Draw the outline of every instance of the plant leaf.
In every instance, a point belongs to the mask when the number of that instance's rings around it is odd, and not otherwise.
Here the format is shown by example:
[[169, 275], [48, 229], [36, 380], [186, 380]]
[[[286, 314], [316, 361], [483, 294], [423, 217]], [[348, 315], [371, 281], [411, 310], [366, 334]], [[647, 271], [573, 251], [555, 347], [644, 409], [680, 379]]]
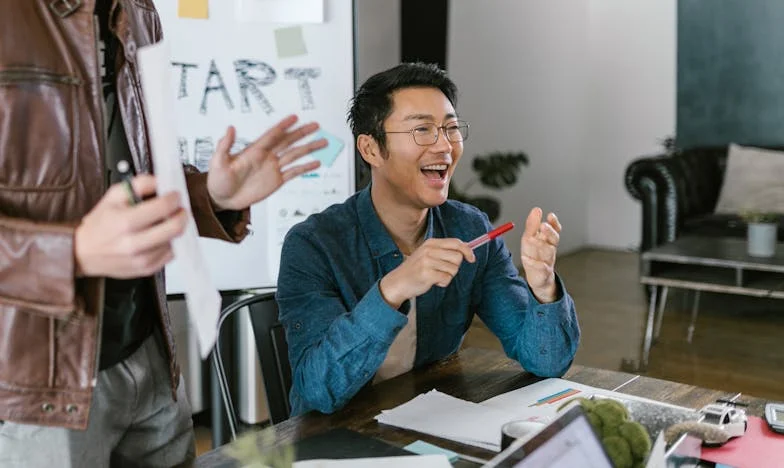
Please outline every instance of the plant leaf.
[[517, 182], [517, 176], [522, 166], [527, 166], [529, 162], [526, 154], [521, 152], [494, 152], [484, 156], [475, 158], [473, 162], [473, 168], [479, 175], [481, 183], [485, 186], [497, 189], [513, 185]]

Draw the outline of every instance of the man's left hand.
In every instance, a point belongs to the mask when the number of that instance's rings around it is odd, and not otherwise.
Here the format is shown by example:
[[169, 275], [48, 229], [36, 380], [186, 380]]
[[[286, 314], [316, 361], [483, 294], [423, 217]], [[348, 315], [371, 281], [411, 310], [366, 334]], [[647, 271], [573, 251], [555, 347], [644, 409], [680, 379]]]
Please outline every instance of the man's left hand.
[[225, 135], [220, 141], [210, 162], [207, 183], [208, 192], [217, 210], [241, 210], [264, 199], [277, 190], [286, 182], [300, 175], [314, 170], [319, 167], [320, 161], [315, 161], [294, 166], [289, 166], [302, 157], [326, 146], [327, 142], [323, 139], [316, 140], [303, 145], [293, 146], [297, 141], [319, 129], [317, 123], [311, 123], [291, 129], [298, 119], [293, 115], [282, 120], [239, 153], [231, 156], [230, 151], [235, 141], [236, 133], [234, 127], [229, 127]]
[[541, 303], [548, 303], [557, 300], [557, 290], [554, 267], [556, 258], [557, 247], [560, 239], [561, 225], [554, 213], [549, 213], [546, 222], [541, 221], [543, 213], [540, 208], [536, 207], [531, 210], [526, 221], [525, 230], [521, 240], [521, 260], [526, 275], [526, 279], [532, 292]]

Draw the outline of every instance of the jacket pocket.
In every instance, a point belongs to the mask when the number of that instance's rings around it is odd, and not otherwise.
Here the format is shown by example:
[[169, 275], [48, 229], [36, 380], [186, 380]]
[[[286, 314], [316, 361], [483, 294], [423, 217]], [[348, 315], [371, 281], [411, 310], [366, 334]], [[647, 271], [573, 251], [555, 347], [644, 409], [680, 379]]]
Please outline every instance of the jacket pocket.
[[32, 67], [0, 68], [0, 127], [3, 131], [0, 142], [0, 191], [59, 191], [69, 189], [74, 183], [76, 174], [79, 120], [78, 91], [83, 82], [80, 78]]
[[[21, 391], [28, 389], [41, 390], [50, 388], [53, 382], [51, 380], [54, 363], [53, 359], [56, 355], [53, 348], [53, 320], [35, 313], [23, 307], [4, 303], [0, 303], [0, 347], [4, 358], [0, 360], [0, 383], [6, 390]], [[79, 361], [70, 361], [74, 363]]]

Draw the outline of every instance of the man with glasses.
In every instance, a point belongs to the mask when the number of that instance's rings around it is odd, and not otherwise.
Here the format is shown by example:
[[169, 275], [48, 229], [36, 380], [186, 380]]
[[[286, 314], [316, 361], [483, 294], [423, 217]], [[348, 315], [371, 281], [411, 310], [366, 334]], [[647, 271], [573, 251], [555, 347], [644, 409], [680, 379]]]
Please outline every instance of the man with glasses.
[[447, 199], [449, 182], [461, 155], [469, 127], [455, 112], [456, 87], [441, 69], [425, 64], [402, 64], [369, 78], [356, 93], [348, 117], [360, 154], [371, 169], [371, 184], [344, 202], [312, 216], [289, 232], [283, 246], [277, 296], [281, 321], [286, 330], [292, 371], [291, 408], [294, 415], [313, 410], [330, 413], [344, 406], [364, 385], [384, 380], [445, 357], [457, 351], [475, 314], [500, 338], [506, 353], [530, 372], [544, 377], [561, 376], [570, 366], [579, 342], [579, 330], [573, 302], [553, 270], [561, 226], [552, 212], [543, 223], [541, 208], [531, 210], [521, 241], [521, 260], [528, 280], [521, 278], [502, 239], [498, 238], [473, 250], [465, 243], [493, 229], [486, 215], [472, 206]]

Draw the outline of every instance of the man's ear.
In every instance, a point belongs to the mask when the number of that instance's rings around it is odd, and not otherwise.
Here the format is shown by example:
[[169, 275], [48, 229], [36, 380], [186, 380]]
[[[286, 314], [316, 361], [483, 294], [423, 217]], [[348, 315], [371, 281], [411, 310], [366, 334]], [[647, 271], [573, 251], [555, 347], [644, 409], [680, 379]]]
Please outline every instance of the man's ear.
[[372, 136], [365, 134], [360, 134], [357, 139], [357, 147], [363, 159], [372, 167], [378, 167], [382, 165], [385, 159], [382, 151], [378, 143]]

